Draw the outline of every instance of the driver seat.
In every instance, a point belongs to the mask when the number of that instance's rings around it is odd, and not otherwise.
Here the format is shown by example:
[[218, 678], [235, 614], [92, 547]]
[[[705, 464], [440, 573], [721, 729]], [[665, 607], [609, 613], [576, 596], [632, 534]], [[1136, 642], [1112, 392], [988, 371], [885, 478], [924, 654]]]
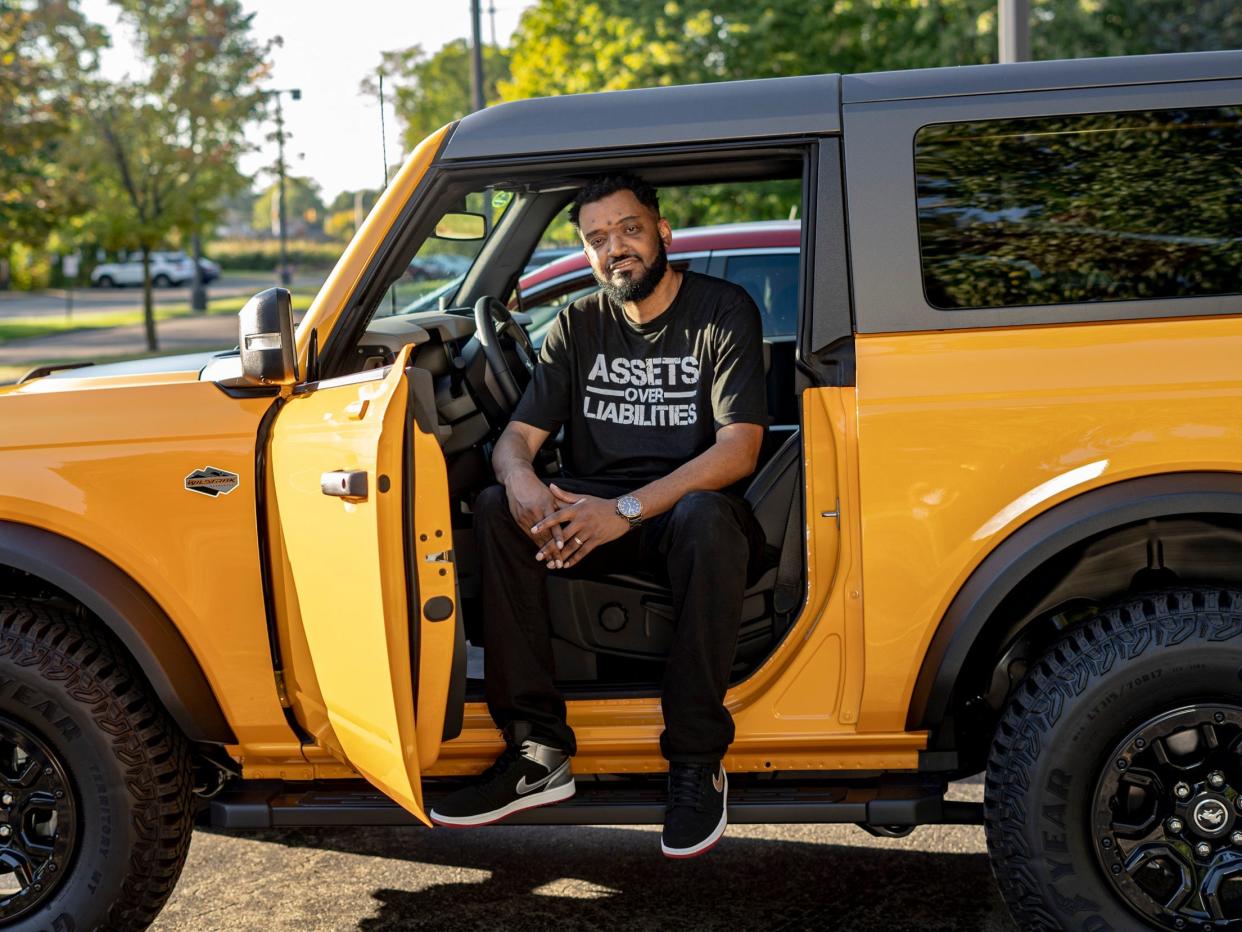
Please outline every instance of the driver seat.
[[[671, 647], [675, 624], [672, 595], [668, 587], [646, 573], [625, 574], [617, 573], [588, 578], [548, 577], [550, 622], [557, 683], [606, 685], [608, 667], [626, 668], [612, 660], [664, 662]], [[793, 612], [776, 610], [774, 595], [783, 567], [803, 567], [801, 452], [800, 432], [796, 427], [752, 480], [745, 494], [766, 538], [765, 570], [745, 592], [733, 677], [743, 676], [777, 644], [792, 622]], [[785, 547], [797, 548], [798, 553], [781, 558]], [[788, 532], [793, 521], [796, 533]]]

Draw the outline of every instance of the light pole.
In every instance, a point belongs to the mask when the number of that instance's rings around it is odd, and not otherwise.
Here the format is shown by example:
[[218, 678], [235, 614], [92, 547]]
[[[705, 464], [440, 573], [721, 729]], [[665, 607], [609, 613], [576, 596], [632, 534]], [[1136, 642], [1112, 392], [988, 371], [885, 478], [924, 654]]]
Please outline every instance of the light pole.
[[998, 0], [998, 55], [1000, 63], [1027, 61], [1031, 59], [1030, 46], [1030, 7], [1029, 0]]
[[276, 106], [276, 133], [278, 148], [277, 170], [278, 176], [279, 222], [280, 255], [279, 262], [279, 274], [281, 284], [286, 287], [290, 286], [291, 280], [287, 256], [286, 178], [286, 168], [284, 154], [284, 141], [285, 137], [283, 120], [282, 95], [288, 94], [293, 101], [300, 100], [301, 94], [300, 88], [271, 90], [267, 92], [269, 96], [274, 97]]

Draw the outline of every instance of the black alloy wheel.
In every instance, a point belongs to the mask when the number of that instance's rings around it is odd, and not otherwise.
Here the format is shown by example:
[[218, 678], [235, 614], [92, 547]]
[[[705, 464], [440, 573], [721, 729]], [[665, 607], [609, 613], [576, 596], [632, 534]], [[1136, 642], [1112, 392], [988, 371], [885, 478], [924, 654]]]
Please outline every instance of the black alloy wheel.
[[1092, 823], [1098, 860], [1120, 896], [1154, 924], [1172, 928], [1242, 927], [1242, 709], [1235, 705], [1195, 705], [1153, 717], [1134, 730], [1109, 755], [1113, 765], [1105, 768], [1096, 791]]
[[1015, 921], [1024, 932], [1094, 932], [1147, 929], [1192, 932], [1242, 930], [1242, 591], [1201, 587], [1147, 593], [1124, 599], [1070, 630], [1034, 664], [1011, 697], [996, 731], [985, 775], [985, 824], [993, 871]]
[[9, 922], [35, 910], [52, 896], [60, 880], [65, 876], [77, 844], [78, 806], [63, 763], [42, 739], [20, 724], [0, 715], [0, 922]]

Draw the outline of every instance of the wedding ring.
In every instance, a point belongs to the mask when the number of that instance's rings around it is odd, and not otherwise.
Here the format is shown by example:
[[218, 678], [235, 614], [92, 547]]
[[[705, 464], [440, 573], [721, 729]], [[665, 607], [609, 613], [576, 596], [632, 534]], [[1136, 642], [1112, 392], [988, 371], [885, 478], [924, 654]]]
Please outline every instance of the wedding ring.
[[575, 535], [573, 539], [578, 545], [579, 546], [583, 546], [583, 542], [579, 537]]

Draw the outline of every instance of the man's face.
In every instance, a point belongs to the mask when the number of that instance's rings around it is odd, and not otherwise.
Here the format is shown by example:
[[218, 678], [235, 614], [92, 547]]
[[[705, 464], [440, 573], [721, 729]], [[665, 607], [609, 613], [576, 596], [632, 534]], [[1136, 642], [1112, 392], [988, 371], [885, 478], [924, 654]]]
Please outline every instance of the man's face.
[[585, 252], [595, 276], [607, 294], [617, 302], [640, 301], [649, 296], [663, 277], [667, 268], [667, 246], [671, 241], [671, 231], [667, 223], [639, 201], [630, 190], [621, 190], [598, 201], [583, 205], [579, 214], [579, 224]]

